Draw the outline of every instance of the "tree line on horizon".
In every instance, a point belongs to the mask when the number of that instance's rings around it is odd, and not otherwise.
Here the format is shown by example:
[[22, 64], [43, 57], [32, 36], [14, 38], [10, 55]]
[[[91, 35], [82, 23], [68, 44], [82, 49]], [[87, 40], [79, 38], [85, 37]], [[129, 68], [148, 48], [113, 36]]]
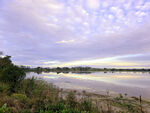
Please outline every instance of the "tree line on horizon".
[[23, 71], [30, 72], [35, 72], [39, 73], [44, 72], [53, 72], [62, 73], [60, 72], [65, 73], [70, 73], [68, 72], [77, 73], [90, 73], [98, 71], [104, 72], [105, 73], [110, 72], [114, 73], [112, 72], [150, 72], [150, 68], [146, 69], [142, 68], [143, 69], [127, 69], [111, 68], [100, 68], [84, 67], [80, 67], [82, 66], [76, 67], [58, 67], [54, 68], [46, 67], [38, 67], [32, 68], [28, 66], [19, 66], [23, 69], [25, 70]]
[[[73, 73], [90, 73], [98, 71], [101, 71], [105, 73], [109, 72], [113, 72], [111, 73], [116, 72], [150, 72], [150, 68], [138, 68], [140, 69], [134, 68], [130, 69], [126, 68], [128, 69], [116, 68], [95, 68], [87, 66], [70, 67], [57, 67], [53, 68], [49, 67], [41, 67], [37, 66], [39, 67], [34, 67], [34, 68], [29, 66], [25, 66], [21, 65], [22, 66], [17, 66], [22, 69], [26, 72], [37, 72], [35, 73], [49, 72], [66, 73], [72, 72]], [[0, 55], [3, 55], [3, 52], [0, 51]], [[9, 59], [12, 57], [8, 56], [7, 55], [7, 59]]]

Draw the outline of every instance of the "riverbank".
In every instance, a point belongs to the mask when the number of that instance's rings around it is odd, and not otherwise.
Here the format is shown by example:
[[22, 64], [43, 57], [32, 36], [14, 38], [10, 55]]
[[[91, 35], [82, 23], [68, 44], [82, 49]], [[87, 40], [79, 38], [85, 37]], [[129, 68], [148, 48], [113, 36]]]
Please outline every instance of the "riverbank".
[[33, 78], [29, 79], [27, 79], [23, 80], [19, 87], [15, 88], [16, 89], [15, 92], [10, 92], [8, 84], [3, 84], [5, 83], [0, 82], [1, 85], [0, 86], [1, 91], [0, 96], [0, 113], [84, 113], [82, 112], [89, 113], [97, 113], [99, 112], [97, 108], [92, 102], [90, 99], [85, 96], [79, 99], [77, 99], [75, 92], [71, 91], [69, 92], [64, 96], [65, 93], [60, 89], [51, 84], [49, 84], [41, 80], [37, 80]]
[[83, 74], [65, 73], [67, 74], [61, 73], [60, 74], [54, 73], [43, 73], [39, 74], [35, 73], [31, 72], [33, 73], [27, 73], [27, 77], [34, 77], [47, 81], [48, 83], [52, 83], [60, 88], [66, 89], [79, 90], [84, 90], [88, 92], [100, 93], [101, 94], [106, 94], [106, 93], [108, 90], [111, 95], [114, 94], [119, 94], [117, 93], [125, 94], [125, 93], [129, 95], [127, 96], [134, 96], [139, 97], [141, 94], [143, 98], [150, 99], [150, 74], [148, 73], [125, 73], [127, 72], [121, 73], [107, 73], [99, 72], [88, 74]]
[[[107, 94], [94, 93], [90, 92], [83, 91], [79, 90], [74, 90], [76, 97], [80, 99], [81, 98], [83, 97], [81, 96], [86, 96], [86, 98], [91, 99], [91, 100], [97, 107], [100, 113], [104, 113], [105, 110], [105, 112], [114, 113], [149, 113], [150, 111], [150, 100], [148, 100], [142, 97], [141, 96], [137, 97], [134, 96], [130, 97], [126, 94], [122, 95], [124, 94], [113, 94], [113, 95], [108, 92], [107, 93]], [[62, 93], [66, 94], [70, 92], [71, 91], [73, 90], [67, 89], [66, 89], [62, 91], [64, 92]]]
[[55, 86], [51, 84], [49, 84], [41, 80], [37, 80], [33, 78], [29, 79], [25, 79], [17, 89], [15, 93], [10, 93], [7, 84], [2, 84], [1, 82], [0, 104], [0, 109], [1, 113], [37, 113], [35, 112], [42, 113], [93, 113], [128, 113], [146, 113], [150, 112], [150, 101], [144, 100], [143, 98], [137, 97], [128, 97], [127, 94], [123, 95], [122, 94], [118, 95], [110, 95], [108, 91], [106, 95], [87, 92], [86, 91], [68, 90], [60, 89]]

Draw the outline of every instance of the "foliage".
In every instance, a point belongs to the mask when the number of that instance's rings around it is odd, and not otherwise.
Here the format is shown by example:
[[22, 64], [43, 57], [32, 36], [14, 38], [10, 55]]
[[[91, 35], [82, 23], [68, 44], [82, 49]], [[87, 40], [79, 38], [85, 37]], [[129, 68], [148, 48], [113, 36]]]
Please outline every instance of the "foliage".
[[12, 57], [8, 56], [4, 56], [6, 57], [0, 57], [0, 71], [1, 71], [6, 68], [12, 65], [13, 65], [10, 59]]
[[16, 66], [11, 65], [13, 66], [9, 66], [2, 70], [1, 72], [1, 76], [0, 77], [1, 81], [5, 82], [9, 83], [8, 82], [12, 84], [12, 83], [16, 83], [17, 84], [21, 82], [25, 77], [25, 75], [24, 71], [21, 71], [23, 70]]
[[29, 101], [28, 97], [24, 94], [15, 93], [10, 96], [22, 102], [26, 102], [25, 103]]
[[71, 108], [75, 108], [77, 104], [77, 100], [73, 91], [71, 91], [67, 96], [66, 100], [69, 107]]
[[[14, 93], [10, 96], [5, 94], [6, 97], [0, 97], [0, 103], [5, 104], [3, 103], [7, 103], [10, 108], [11, 108], [11, 112], [15, 113], [19, 112], [30, 113], [40, 112], [41, 113], [78, 113], [85, 112], [87, 113], [91, 111], [89, 110], [95, 111], [93, 107], [87, 105], [92, 105], [92, 102], [89, 102], [89, 103], [78, 100], [77, 99], [74, 92], [72, 92], [72, 91], [65, 96], [64, 100], [62, 96], [60, 96], [63, 92], [54, 86], [50, 84], [48, 84], [40, 80], [37, 80], [33, 78], [29, 79], [27, 79], [23, 80], [19, 88], [16, 93]], [[87, 106], [90, 108], [85, 108]], [[87, 99], [83, 100], [86, 101], [86, 100]]]
[[13, 92], [15, 91], [15, 87], [16, 89], [17, 87], [25, 77], [26, 75], [24, 71], [22, 71], [24, 70], [20, 68], [12, 63], [10, 59], [11, 57], [9, 56], [5, 56], [7, 57], [0, 57], [0, 81], [4, 83], [8, 83], [10, 87], [10, 91]]
[[0, 93], [8, 92], [10, 88], [8, 84], [1, 82], [0, 83]]
[[7, 106], [7, 104], [5, 104], [1, 107], [0, 108], [0, 113], [10, 113], [10, 110]]

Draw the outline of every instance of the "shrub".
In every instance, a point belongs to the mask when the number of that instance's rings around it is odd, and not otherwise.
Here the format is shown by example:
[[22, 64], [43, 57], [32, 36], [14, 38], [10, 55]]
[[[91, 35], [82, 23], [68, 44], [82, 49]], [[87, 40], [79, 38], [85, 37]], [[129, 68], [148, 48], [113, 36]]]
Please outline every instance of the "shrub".
[[1, 81], [5, 83], [8, 83], [11, 89], [10, 88], [11, 92], [15, 92], [15, 89], [25, 77], [26, 75], [24, 71], [20, 68], [17, 66], [12, 65], [10, 66], [9, 66], [5, 68], [1, 71], [0, 80]]
[[25, 103], [29, 101], [26, 95], [22, 94], [15, 94], [17, 93], [13, 94], [12, 93], [12, 97], [20, 101]]
[[10, 56], [6, 56], [2, 58], [0, 55], [0, 71], [1, 71], [5, 68], [11, 65], [12, 65], [12, 61], [10, 59], [11, 57]]
[[68, 94], [66, 99], [67, 103], [69, 106], [69, 107], [74, 108], [75, 108], [77, 104], [77, 100], [73, 91], [70, 91], [72, 92], [68, 92], [70, 93]]
[[6, 83], [9, 84], [10, 88], [10, 92], [15, 92], [15, 88], [19, 85], [20, 85], [20, 82], [24, 79], [26, 75], [24, 71], [24, 70], [13, 64], [10, 58], [12, 57], [8, 56], [2, 57], [0, 55], [0, 82]]
[[8, 84], [0, 82], [0, 93], [7, 93], [8, 92], [10, 88]]
[[5, 104], [1, 107], [0, 108], [0, 113], [10, 113], [10, 110], [7, 106], [7, 104]]
[[93, 108], [92, 103], [92, 101], [87, 99], [83, 99], [81, 102], [81, 105], [80, 106], [83, 111], [91, 111], [92, 113], [92, 106]]

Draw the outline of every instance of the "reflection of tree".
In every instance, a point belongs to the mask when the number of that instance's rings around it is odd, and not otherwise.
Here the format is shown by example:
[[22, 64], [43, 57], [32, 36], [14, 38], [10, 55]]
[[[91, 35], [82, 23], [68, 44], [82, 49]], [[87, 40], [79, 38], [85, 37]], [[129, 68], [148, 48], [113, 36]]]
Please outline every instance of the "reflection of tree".
[[27, 72], [35, 72], [39, 74], [43, 72], [57, 72], [58, 74], [61, 73], [70, 73], [68, 72], [83, 74], [81, 73], [88, 74], [99, 71], [100, 72], [105, 72], [103, 73], [112, 72], [110, 73], [119, 72], [150, 72], [150, 69], [124, 69], [108, 68], [99, 68], [83, 67], [70, 67], [72, 68], [67, 67], [63, 67], [49, 68], [50, 67], [45, 68], [39, 67], [34, 68], [22, 66], [20, 67], [22, 68]]
[[[92, 72], [86, 71], [88, 72], [84, 71], [83, 72], [81, 71], [77, 72], [73, 72], [71, 73], [80, 74], [91, 74]], [[93, 72], [93, 73], [94, 73], [95, 72]]]
[[61, 73], [62, 72], [57, 72], [57, 74]]

